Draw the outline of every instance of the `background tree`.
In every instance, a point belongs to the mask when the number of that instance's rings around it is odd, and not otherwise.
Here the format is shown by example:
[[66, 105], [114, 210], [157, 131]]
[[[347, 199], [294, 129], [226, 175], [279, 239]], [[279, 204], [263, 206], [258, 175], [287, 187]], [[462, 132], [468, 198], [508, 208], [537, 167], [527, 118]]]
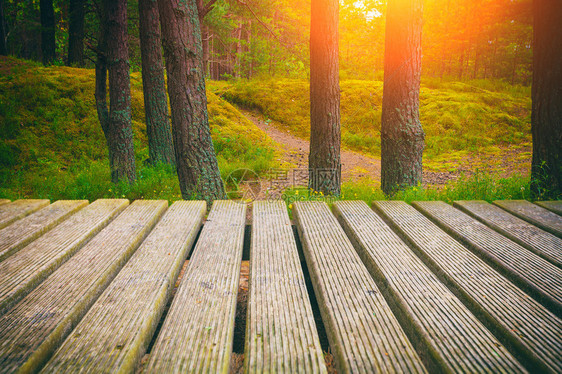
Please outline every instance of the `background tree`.
[[68, 49], [67, 66], [74, 66], [72, 65], [83, 66], [84, 38], [85, 3], [85, 0], [70, 0], [69, 5], [68, 40]]
[[41, 47], [43, 63], [48, 64], [54, 61], [55, 57], [55, 18], [53, 4], [53, 0], [40, 0], [40, 8], [41, 30]]
[[5, 21], [3, 7], [3, 0], [0, 0], [0, 55], [6, 56], [8, 54], [7, 50], [6, 39], [6, 34]]
[[209, 53], [209, 41], [210, 39], [209, 30], [207, 26], [203, 21], [207, 14], [213, 9], [215, 4], [218, 0], [209, 0], [207, 3], [203, 0], [196, 0], [196, 3], [198, 12], [199, 22], [201, 30], [202, 40], [202, 49], [203, 69], [206, 76], [208, 71]]
[[311, 0], [310, 56], [310, 82], [311, 126], [309, 164], [309, 187], [329, 195], [340, 195], [341, 175], [340, 144], [341, 140], [340, 121], [340, 106], [338, 34], [339, 0]]
[[562, 194], [562, 48], [562, 29], [559, 24], [562, 19], [562, 2], [547, 0], [534, 0], [533, 6], [534, 16], [534, 43], [531, 128], [533, 141], [533, 150], [531, 174], [531, 187], [536, 195], [547, 198], [560, 198]]
[[208, 119], [205, 80], [202, 63], [202, 54], [201, 37], [197, 7], [194, 0], [183, 1], [177, 0], [158, 0], [168, 81], [168, 87], [172, 116], [172, 126], [177, 170], [181, 192], [184, 199], [195, 198], [202, 198], [209, 201], [226, 198], [211, 137]]
[[419, 118], [419, 96], [421, 64], [422, 0], [389, 0], [387, 8], [383, 98], [382, 107], [381, 136], [381, 187], [385, 194], [393, 194], [396, 190], [421, 183], [422, 177], [422, 154], [424, 147], [424, 133]]
[[[131, 111], [130, 83], [127, 36], [127, 0], [104, 0], [102, 4], [100, 26], [100, 35], [98, 47], [98, 59], [96, 65], [96, 88], [95, 92], [98, 115], [108, 145], [111, 176], [112, 183], [117, 183], [121, 180], [125, 180], [132, 184], [136, 178], [136, 172], [133, 143]], [[110, 106], [108, 111], [106, 97], [106, 81], [109, 81]]]
[[174, 164], [174, 153], [170, 125], [168, 115], [168, 106], [164, 76], [164, 69], [162, 58], [161, 38], [157, 0], [138, 0], [140, 22], [139, 28], [142, 68], [142, 76], [147, 134], [149, 147], [149, 162], [155, 164], [160, 162]]

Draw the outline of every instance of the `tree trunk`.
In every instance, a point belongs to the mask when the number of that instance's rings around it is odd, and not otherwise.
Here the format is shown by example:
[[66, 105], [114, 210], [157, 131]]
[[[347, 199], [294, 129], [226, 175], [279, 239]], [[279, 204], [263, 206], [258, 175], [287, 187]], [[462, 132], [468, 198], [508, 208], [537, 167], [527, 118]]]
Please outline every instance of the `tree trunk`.
[[316, 191], [331, 195], [340, 196], [341, 172], [340, 147], [341, 136], [340, 127], [340, 107], [338, 31], [339, 5], [338, 0], [311, 0], [310, 52], [310, 89], [311, 121], [310, 149], [309, 160], [309, 187]]
[[234, 37], [236, 40], [234, 59], [233, 71], [233, 75], [236, 79], [242, 76], [241, 58], [242, 52], [242, 31], [243, 25], [242, 21], [239, 21], [237, 29], [234, 31], [235, 35]]
[[70, 0], [69, 9], [69, 32], [68, 53], [67, 66], [83, 66], [84, 34], [84, 26], [85, 8], [84, 4], [85, 0]]
[[210, 35], [209, 28], [201, 23], [202, 35], [202, 43], [203, 65], [203, 72], [206, 77], [209, 76], [209, 56], [210, 58], [209, 49], [209, 43]]
[[175, 149], [176, 167], [183, 199], [202, 198], [208, 201], [226, 198], [211, 137], [208, 119], [205, 80], [202, 64], [202, 52], [200, 26], [195, 0], [158, 0], [168, 81], [168, 92], [170, 99], [172, 118], [172, 129]]
[[149, 151], [149, 163], [155, 164], [160, 162], [174, 164], [174, 155], [171, 131], [168, 115], [168, 107], [164, 75], [164, 68], [162, 60], [161, 40], [158, 7], [157, 0], [139, 0], [139, 13], [140, 23], [139, 27], [142, 69], [142, 76], [146, 123]]
[[533, 150], [531, 174], [531, 188], [536, 197], [558, 199], [562, 198], [562, 55], [562, 29], [559, 24], [562, 17], [562, 2], [549, 0], [533, 0], [534, 24], [534, 44], [532, 98], [532, 116], [531, 121], [533, 144]]
[[49, 64], [53, 62], [55, 58], [55, 20], [53, 4], [53, 0], [40, 0], [40, 9], [41, 31], [41, 43], [43, 62], [45, 64]]
[[[131, 114], [131, 106], [127, 29], [127, 0], [104, 0], [100, 25], [101, 33], [98, 56], [98, 60], [96, 64], [96, 100], [99, 119], [107, 141], [112, 182], [117, 183], [121, 180], [126, 180], [130, 183], [135, 181], [136, 175]], [[105, 87], [106, 83], [106, 72], [109, 78], [110, 107], [107, 111]]]
[[390, 195], [400, 189], [421, 183], [422, 177], [422, 154], [424, 147], [424, 133], [419, 118], [419, 98], [421, 58], [422, 5], [421, 0], [392, 0], [388, 2], [386, 26], [384, 81], [382, 111], [381, 140], [381, 161], [382, 173], [381, 177], [382, 189], [385, 194]]
[[3, 0], [0, 0], [0, 55], [5, 56], [8, 54], [6, 41], [7, 33], [5, 25], [5, 20], [3, 8]]

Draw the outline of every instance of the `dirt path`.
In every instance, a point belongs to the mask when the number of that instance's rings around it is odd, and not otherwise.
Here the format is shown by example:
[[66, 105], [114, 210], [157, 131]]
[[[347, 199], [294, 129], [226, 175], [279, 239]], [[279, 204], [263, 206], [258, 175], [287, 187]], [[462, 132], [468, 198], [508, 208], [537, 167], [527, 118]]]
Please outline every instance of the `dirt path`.
[[[459, 178], [462, 174], [471, 175], [477, 170], [498, 174], [501, 177], [506, 177], [516, 174], [528, 175], [530, 167], [530, 156], [531, 152], [530, 145], [520, 147], [501, 147], [498, 154], [472, 154], [465, 157], [453, 171], [423, 171], [423, 185], [444, 185], [453, 180]], [[266, 120], [262, 115], [238, 108], [242, 113], [279, 145], [282, 151], [279, 166], [290, 164], [294, 174], [299, 177], [292, 176], [291, 181], [296, 185], [307, 186], [309, 141], [293, 136], [289, 132], [282, 130], [282, 126], [271, 120]], [[342, 150], [341, 154], [342, 166], [342, 181], [356, 181], [362, 179], [367, 179], [376, 183], [380, 183], [381, 175], [381, 158], [370, 157], [350, 150]]]
[[[270, 120], [266, 121], [261, 115], [245, 110], [238, 108], [242, 113], [262, 130], [271, 138], [281, 146], [282, 152], [282, 157], [279, 161], [281, 165], [286, 163], [293, 164], [292, 168], [299, 170], [306, 170], [308, 166], [309, 141], [296, 137], [286, 131], [281, 130], [281, 126]], [[381, 162], [380, 158], [371, 157], [352, 151], [346, 150], [342, 150], [341, 154], [342, 166], [342, 181], [356, 181], [364, 178], [380, 183], [381, 175]], [[423, 185], [441, 185], [445, 184], [451, 180], [458, 178], [461, 172], [434, 172], [425, 170], [423, 173]], [[307, 173], [300, 173], [296, 181], [298, 185], [307, 185], [307, 179], [304, 177]], [[464, 173], [469, 170], [463, 169]]]
[[[283, 152], [281, 163], [288, 163], [293, 164], [295, 169], [303, 170], [308, 168], [309, 142], [294, 136], [283, 130], [272, 121], [265, 121], [263, 117], [251, 112], [239, 109], [242, 113], [268, 135], [271, 139], [280, 144]], [[356, 180], [368, 177], [372, 179], [380, 181], [381, 173], [381, 167], [380, 158], [375, 158], [363, 155], [352, 151], [342, 150], [341, 154], [342, 168], [342, 180], [346, 181], [351, 180]]]

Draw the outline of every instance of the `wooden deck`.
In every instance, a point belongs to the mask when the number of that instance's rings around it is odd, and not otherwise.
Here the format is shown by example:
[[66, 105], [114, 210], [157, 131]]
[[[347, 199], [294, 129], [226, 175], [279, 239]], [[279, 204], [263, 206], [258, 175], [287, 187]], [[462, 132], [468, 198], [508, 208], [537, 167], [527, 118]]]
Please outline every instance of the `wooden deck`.
[[[0, 373], [148, 372], [153, 373], [245, 371], [249, 372], [324, 373], [332, 371], [361, 373], [382, 372], [562, 372], [562, 220], [560, 202], [497, 201], [492, 204], [481, 201], [459, 201], [454, 203], [378, 201], [371, 206], [359, 201], [336, 202], [332, 208], [321, 202], [295, 202], [291, 220], [283, 201], [253, 202], [251, 222], [246, 222], [247, 205], [231, 201], [217, 201], [210, 207], [199, 201], [179, 201], [170, 206], [164, 201], [99, 200], [89, 204], [85, 201], [0, 200]], [[250, 261], [248, 297], [240, 297], [241, 262]]]

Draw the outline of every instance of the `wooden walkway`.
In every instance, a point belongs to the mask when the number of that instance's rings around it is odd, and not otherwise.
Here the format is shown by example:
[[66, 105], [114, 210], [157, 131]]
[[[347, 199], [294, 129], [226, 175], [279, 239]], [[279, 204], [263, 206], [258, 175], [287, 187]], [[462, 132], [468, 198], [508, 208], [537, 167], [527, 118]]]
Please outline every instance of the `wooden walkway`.
[[[0, 373], [44, 372], [131, 373], [229, 372], [235, 369], [246, 372], [325, 373], [420, 372], [562, 372], [562, 219], [560, 202], [497, 201], [492, 204], [481, 201], [459, 201], [454, 203], [378, 201], [371, 206], [359, 201], [338, 201], [331, 208], [321, 202], [295, 202], [291, 218], [282, 201], [253, 202], [251, 222], [246, 222], [247, 205], [231, 201], [217, 201], [210, 208], [202, 201], [179, 201], [170, 206], [164, 201], [99, 200], [90, 204], [86, 201], [0, 200]], [[249, 289], [246, 295], [240, 285], [242, 261], [249, 261]], [[243, 367], [237, 364], [243, 351]]]

